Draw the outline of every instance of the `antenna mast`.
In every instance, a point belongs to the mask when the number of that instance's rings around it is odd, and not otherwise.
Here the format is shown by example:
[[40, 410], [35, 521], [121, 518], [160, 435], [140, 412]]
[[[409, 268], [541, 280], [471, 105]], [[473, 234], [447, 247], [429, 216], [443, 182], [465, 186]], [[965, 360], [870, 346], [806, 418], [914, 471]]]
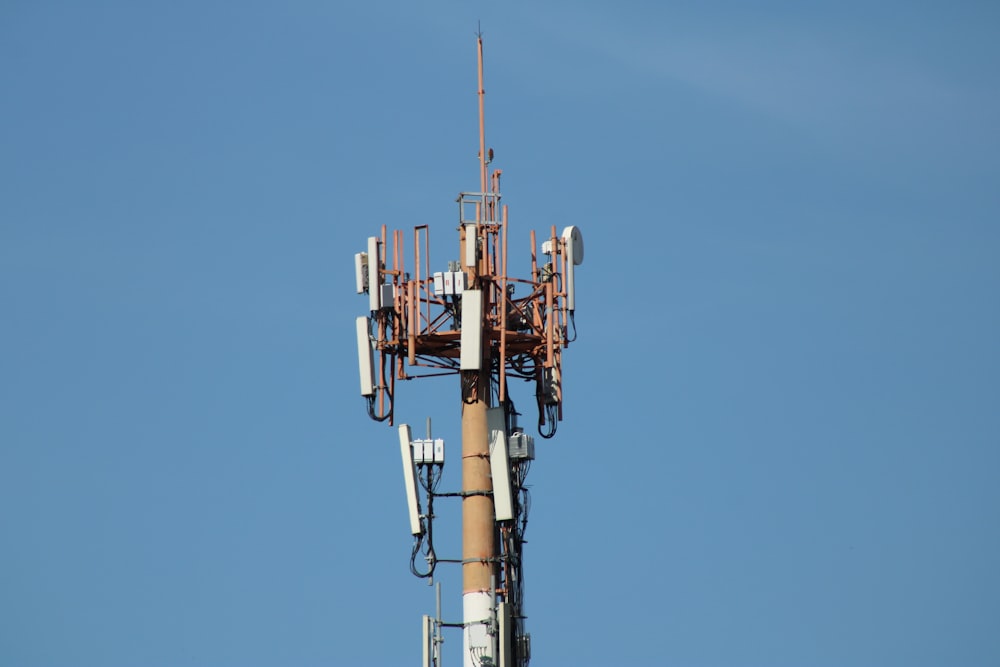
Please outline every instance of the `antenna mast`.
[[[534, 231], [530, 235], [531, 279], [507, 276], [507, 205], [500, 205], [500, 170], [488, 171], [494, 152], [486, 147], [482, 33], [477, 34], [480, 191], [459, 193], [459, 262], [448, 262], [448, 270], [431, 272], [428, 225], [416, 225], [412, 232], [412, 273], [407, 268], [404, 232], [383, 227], [379, 236], [368, 237], [367, 251], [355, 255], [357, 292], [369, 297], [369, 315], [356, 318], [361, 390], [370, 417], [393, 424], [396, 380], [455, 374], [460, 379], [462, 430], [462, 490], [451, 493], [437, 492], [444, 461], [444, 440], [431, 438], [413, 439], [408, 425], [398, 427], [413, 545], [411, 572], [430, 579], [439, 562], [461, 564], [463, 586], [463, 622], [447, 623], [424, 616], [424, 666], [441, 667], [441, 627], [463, 628], [463, 667], [526, 667], [530, 658], [530, 636], [525, 631], [522, 553], [528, 506], [527, 471], [535, 455], [534, 439], [522, 430], [508, 387], [509, 377], [534, 383], [540, 436], [552, 438], [562, 417], [562, 352], [575, 338], [574, 268], [583, 261], [583, 241], [578, 228], [569, 225], [558, 237], [554, 225], [538, 256]], [[460, 497], [462, 506], [462, 559], [438, 559], [432, 543], [435, 498]], [[428, 565], [423, 571], [416, 564], [420, 553]], [[515, 298], [516, 288], [522, 288], [526, 295]]]
[[483, 43], [481, 33], [477, 36], [478, 56], [478, 94], [479, 116], [479, 132], [480, 182], [480, 190], [485, 193], [487, 189], [487, 161], [485, 141], [485, 100], [484, 77]]

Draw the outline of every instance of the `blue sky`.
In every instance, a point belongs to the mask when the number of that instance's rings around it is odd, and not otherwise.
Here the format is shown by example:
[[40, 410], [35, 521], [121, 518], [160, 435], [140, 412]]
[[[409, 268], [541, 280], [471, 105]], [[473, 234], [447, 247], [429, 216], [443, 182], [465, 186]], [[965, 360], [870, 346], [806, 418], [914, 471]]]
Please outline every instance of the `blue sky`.
[[[25, 667], [250, 667], [416, 664], [420, 615], [433, 611], [433, 591], [408, 573], [409, 539], [394, 431], [368, 420], [358, 393], [353, 320], [367, 305], [354, 293], [352, 256], [378, 228], [431, 224], [435, 264], [456, 258], [454, 196], [478, 186], [474, 32], [481, 19], [486, 42], [487, 126], [511, 214], [511, 266], [526, 266], [529, 230], [578, 224], [587, 238], [587, 259], [577, 274], [579, 339], [565, 354], [565, 418], [555, 439], [538, 443], [526, 556], [526, 606], [536, 665], [817, 666], [987, 666], [1000, 657], [1000, 260], [1000, 8], [993, 3], [434, 3], [70, 3], [13, 1], [0, 9], [0, 663]], [[459, 445], [459, 393], [454, 381], [436, 378], [400, 387], [397, 419], [419, 426], [428, 415], [454, 455]], [[458, 553], [459, 507], [443, 505], [436, 528], [439, 556]], [[460, 618], [460, 581], [441, 565], [446, 621]], [[459, 664], [458, 634], [446, 637], [446, 663]], [[443, 485], [458, 488], [460, 472], [453, 459]], [[520, 406], [532, 403], [528, 386], [513, 389]]]

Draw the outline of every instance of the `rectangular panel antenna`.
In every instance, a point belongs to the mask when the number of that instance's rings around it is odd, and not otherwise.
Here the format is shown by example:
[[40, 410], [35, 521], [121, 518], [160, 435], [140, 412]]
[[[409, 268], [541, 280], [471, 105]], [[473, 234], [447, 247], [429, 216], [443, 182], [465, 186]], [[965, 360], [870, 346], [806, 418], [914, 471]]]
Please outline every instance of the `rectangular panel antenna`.
[[432, 667], [433, 647], [433, 623], [432, 618], [428, 615], [423, 615], [422, 620], [422, 667]]
[[476, 267], [477, 259], [478, 225], [475, 223], [465, 223], [465, 255], [464, 260], [465, 266], [472, 267]]
[[368, 317], [361, 316], [356, 319], [356, 327], [358, 350], [360, 378], [360, 388], [362, 396], [374, 396], [374, 379], [373, 356], [368, 327]]
[[575, 266], [581, 264], [583, 260], [583, 237], [578, 227], [570, 226], [563, 230], [561, 238], [565, 254], [565, 277], [566, 307], [571, 312], [575, 311]]
[[506, 602], [499, 602], [497, 606], [498, 637], [499, 653], [497, 667], [515, 667], [512, 652], [513, 619], [511, 618], [510, 605]]
[[574, 265], [572, 261], [568, 259], [565, 263], [565, 271], [566, 307], [571, 312], [575, 312], [575, 286]]
[[368, 237], [368, 250], [367, 254], [368, 260], [368, 286], [371, 311], [378, 311], [381, 305], [380, 300], [381, 293], [379, 286], [381, 283], [379, 274], [380, 260], [378, 249], [378, 245], [379, 241], [378, 237]]
[[355, 253], [356, 290], [358, 294], [364, 293], [367, 288], [367, 252]]
[[409, 426], [404, 424], [399, 427], [399, 437], [404, 477], [405, 488], [411, 533], [416, 536], [423, 532], [419, 516], [419, 505], [416, 484], [416, 472], [410, 438], [411, 434]]
[[505, 422], [505, 410], [502, 406], [487, 409], [487, 424], [490, 441], [490, 463], [493, 482], [493, 490], [495, 517], [498, 522], [514, 519], [512, 500]]
[[466, 290], [463, 295], [461, 321], [460, 358], [460, 370], [479, 370], [481, 365], [482, 307], [482, 290]]

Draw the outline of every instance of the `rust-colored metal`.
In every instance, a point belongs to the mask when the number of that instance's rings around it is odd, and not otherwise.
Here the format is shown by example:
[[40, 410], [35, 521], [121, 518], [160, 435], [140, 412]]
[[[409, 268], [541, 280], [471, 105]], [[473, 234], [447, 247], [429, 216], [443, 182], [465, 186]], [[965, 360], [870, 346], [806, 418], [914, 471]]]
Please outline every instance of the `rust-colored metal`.
[[[392, 372], [389, 382], [390, 387], [389, 392], [389, 397], [395, 396], [395, 388], [396, 374]], [[390, 404], [388, 412], [388, 420], [389, 426], [394, 425], [394, 413], [392, 404]]]
[[530, 230], [531, 258], [531, 279], [533, 283], [538, 283], [538, 273], [536, 249], [537, 249], [536, 235], [534, 230]]
[[552, 305], [553, 301], [553, 289], [552, 279], [550, 279], [545, 288], [545, 353], [544, 368], [552, 368], [554, 343], [553, 336], [553, 319], [552, 315], [553, 311]]
[[[425, 229], [425, 272], [426, 280], [430, 283], [433, 279], [430, 270], [429, 236], [430, 232], [428, 225], [421, 226]], [[429, 327], [431, 322], [430, 309], [430, 301], [428, 298], [427, 302], [426, 321]]]
[[[489, 456], [489, 436], [487, 422], [489, 391], [490, 346], [484, 343], [480, 367], [475, 373], [474, 397], [465, 399], [462, 412], [462, 488], [464, 492], [492, 490]], [[489, 591], [493, 576], [492, 559], [495, 555], [494, 534], [494, 512], [492, 495], [465, 495], [462, 501], [463, 529], [463, 593]], [[482, 38], [478, 42], [481, 190], [485, 203], [487, 164], [485, 149], [483, 64]], [[479, 273], [489, 265], [481, 257], [470, 269], [469, 283], [474, 287], [478, 286]], [[480, 314], [478, 325], [485, 328], [484, 335], [489, 333], [488, 319], [484, 315], [491, 310], [487, 294], [483, 301], [485, 312]], [[482, 235], [482, 224], [488, 211], [486, 206], [477, 206], [477, 236]], [[485, 256], [489, 247], [485, 242], [482, 246]], [[466, 243], [476, 243], [477, 239], [465, 239]], [[480, 338], [485, 341], [490, 339], [485, 335]]]
[[408, 320], [407, 325], [408, 342], [407, 347], [407, 363], [411, 366], [416, 364], [416, 332], [419, 327], [418, 295], [421, 281], [420, 276], [420, 246], [419, 241], [420, 229], [418, 225], [413, 231], [414, 257], [414, 278], [408, 282], [407, 291], [406, 311]]
[[481, 36], [477, 39], [478, 59], [478, 86], [480, 143], [479, 156], [480, 160], [481, 180], [480, 192], [485, 192], [487, 188], [487, 161], [485, 137], [485, 100], [483, 58], [483, 44]]
[[[501, 262], [500, 313], [500, 359], [506, 361], [507, 357], [507, 318], [509, 299], [507, 289], [508, 285], [507, 272], [507, 238], [508, 208], [505, 204], [502, 209], [502, 223], [500, 233], [502, 237], [501, 250], [502, 258]], [[499, 400], [502, 405], [506, 402], [506, 363], [499, 363]], [[497, 180], [499, 177], [499, 170], [497, 170]]]

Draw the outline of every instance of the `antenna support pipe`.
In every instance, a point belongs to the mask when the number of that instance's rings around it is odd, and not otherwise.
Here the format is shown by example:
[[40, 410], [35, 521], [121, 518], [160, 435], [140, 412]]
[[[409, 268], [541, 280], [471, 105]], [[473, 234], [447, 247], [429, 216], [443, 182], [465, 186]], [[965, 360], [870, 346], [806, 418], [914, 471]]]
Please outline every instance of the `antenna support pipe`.
[[478, 90], [479, 112], [479, 138], [480, 142], [479, 155], [480, 161], [481, 183], [480, 192], [487, 193], [487, 161], [485, 135], [485, 104], [484, 100], [485, 94], [484, 86], [483, 49], [483, 42], [480, 35], [477, 40], [478, 48]]
[[[462, 502], [463, 542], [463, 666], [478, 667], [484, 654], [493, 657], [493, 641], [488, 631], [492, 620], [494, 597], [491, 592], [494, 573], [493, 560], [495, 556], [493, 499], [491, 495], [464, 495]], [[475, 387], [468, 395], [463, 389], [462, 420], [462, 492], [492, 490], [487, 412], [490, 387], [490, 345], [484, 345], [479, 349], [482, 357], [478, 370], [464, 372], [475, 377]], [[485, 127], [483, 73], [483, 45], [481, 36], [477, 39], [478, 57], [481, 192], [485, 194], [487, 186], [487, 160], [485, 144]], [[463, 318], [464, 322], [479, 327], [479, 340], [490, 340], [484, 335], [484, 315], [490, 308], [489, 290], [484, 290], [484, 306], [477, 317]], [[480, 267], [478, 262], [469, 267], [469, 284], [475, 289], [478, 284]], [[481, 224], [486, 216], [485, 205], [477, 206], [477, 221]], [[464, 244], [477, 242], [466, 232]]]

